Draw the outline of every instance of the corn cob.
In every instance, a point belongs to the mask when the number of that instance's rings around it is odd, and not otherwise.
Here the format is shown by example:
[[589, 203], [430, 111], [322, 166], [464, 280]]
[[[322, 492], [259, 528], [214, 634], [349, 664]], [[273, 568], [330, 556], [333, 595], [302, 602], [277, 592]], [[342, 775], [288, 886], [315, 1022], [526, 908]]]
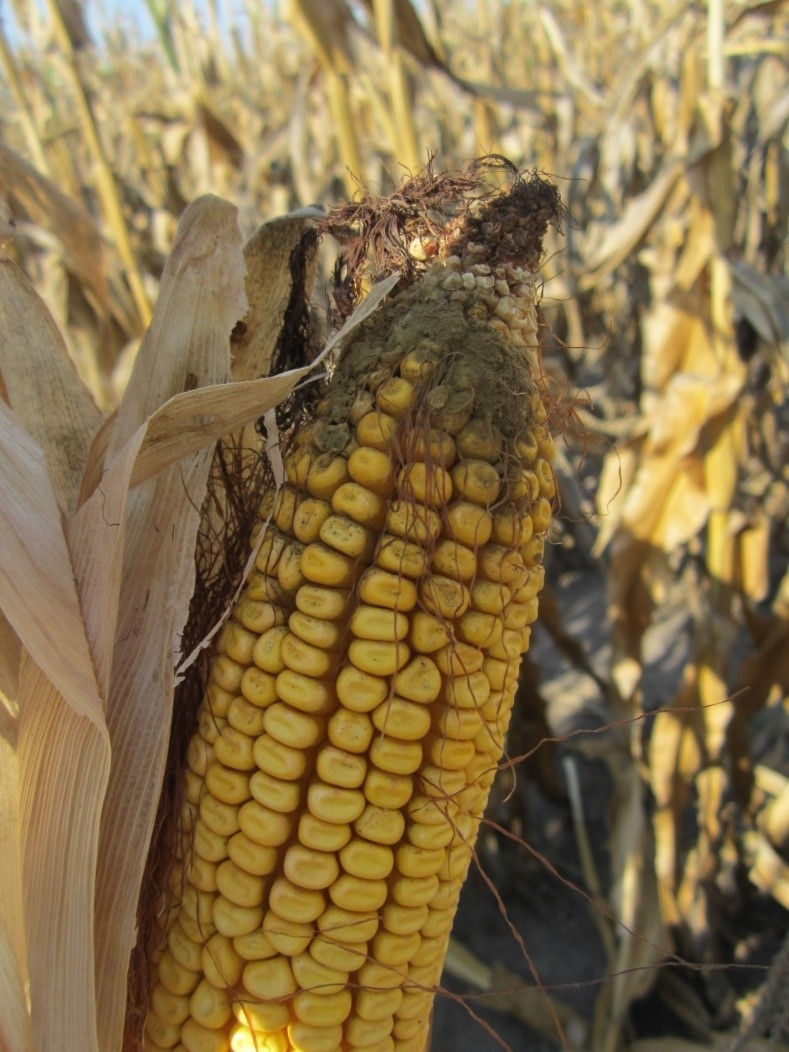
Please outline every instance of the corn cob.
[[193, 849], [175, 877], [165, 945], [155, 961], [145, 1034], [146, 1048], [212, 1052], [386, 1052], [421, 1052], [457, 903], [506, 734], [522, 655], [526, 651], [543, 579], [541, 560], [555, 490], [551, 440], [537, 380], [536, 275], [518, 265], [518, 255], [537, 238], [515, 192], [504, 200], [507, 238], [461, 239], [348, 342], [316, 420], [297, 436], [286, 461], [286, 484], [261, 504], [256, 566], [223, 631], [188, 754], [182, 823]]

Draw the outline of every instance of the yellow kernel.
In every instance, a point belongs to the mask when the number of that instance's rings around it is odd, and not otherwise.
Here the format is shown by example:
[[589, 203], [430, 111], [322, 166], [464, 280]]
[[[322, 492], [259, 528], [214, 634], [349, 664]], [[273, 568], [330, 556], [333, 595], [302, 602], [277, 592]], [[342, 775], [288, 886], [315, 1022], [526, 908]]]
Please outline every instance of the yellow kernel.
[[379, 769], [386, 772], [399, 775], [406, 775], [411, 774], [419, 768], [422, 758], [422, 746], [416, 741], [402, 741], [380, 734], [372, 743], [370, 750], [370, 760]]
[[383, 677], [392, 675], [402, 668], [407, 663], [410, 656], [410, 650], [406, 643], [398, 640], [391, 642], [355, 639], [350, 642], [348, 650], [348, 657], [354, 666], [360, 670], [374, 676]]
[[441, 677], [437, 665], [430, 657], [421, 654], [416, 656], [393, 677], [393, 685], [395, 693], [409, 700], [424, 704], [431, 702], [437, 698], [441, 687]]
[[357, 909], [344, 909], [333, 904], [328, 906], [318, 921], [318, 928], [324, 934], [344, 943], [365, 943], [372, 938], [378, 928], [378, 918], [376, 912], [364, 911]]
[[307, 806], [313, 816], [324, 821], [340, 824], [346, 824], [355, 820], [361, 813], [365, 805], [364, 795], [359, 790], [342, 788], [314, 780], [308, 789]]
[[291, 964], [287, 957], [281, 955], [259, 961], [250, 961], [243, 970], [243, 982], [245, 990], [254, 997], [259, 998], [263, 1001], [275, 1001], [289, 996], [296, 991], [298, 987], [292, 971]]
[[461, 708], [451, 705], [440, 705], [433, 711], [433, 725], [441, 734], [450, 739], [461, 741], [472, 741], [482, 727], [482, 717], [476, 708]]
[[438, 574], [431, 574], [420, 583], [419, 597], [425, 609], [441, 618], [452, 620], [462, 615], [469, 606], [470, 597], [468, 588], [461, 582], [453, 578]]
[[285, 469], [288, 480], [295, 486], [303, 487], [306, 481], [312, 461], [311, 455], [305, 450], [298, 450], [288, 457], [285, 462]]
[[404, 614], [391, 610], [365, 604], [360, 604], [355, 608], [351, 621], [351, 630], [357, 638], [372, 640], [386, 641], [403, 639], [407, 635], [409, 626], [408, 618]]
[[458, 541], [470, 548], [474, 549], [484, 544], [490, 539], [492, 528], [492, 521], [491, 516], [487, 509], [469, 501], [459, 500], [451, 503], [446, 509], [443, 530], [444, 534], [451, 539]]
[[524, 572], [524, 561], [519, 551], [489, 542], [478, 553], [480, 574], [492, 581], [510, 584], [518, 580]]
[[249, 786], [251, 793], [260, 804], [281, 813], [291, 813], [299, 806], [301, 790], [297, 782], [287, 781], [274, 777], [262, 770], [258, 770], [250, 777]]
[[517, 685], [519, 666], [519, 662], [498, 659], [493, 657], [485, 657], [483, 664], [483, 671], [488, 681], [490, 688], [495, 691], [503, 691], [513, 688]]
[[281, 1002], [257, 1002], [247, 999], [238, 999], [233, 1006], [234, 1014], [244, 1032], [249, 1036], [249, 1040], [243, 1041], [234, 1027], [235, 1037], [231, 1037], [231, 1047], [234, 1052], [288, 1052], [287, 1043], [275, 1044], [277, 1032], [282, 1030], [289, 1023], [291, 1016], [288, 1005]]
[[316, 744], [322, 737], [324, 730], [324, 722], [320, 717], [298, 711], [281, 702], [267, 708], [265, 714], [265, 725], [267, 733], [278, 742], [294, 749], [306, 749]]
[[429, 740], [426, 754], [432, 764], [446, 769], [457, 770], [464, 769], [474, 756], [475, 748], [473, 741], [461, 741], [439, 737]]
[[218, 654], [213, 663], [211, 671], [211, 680], [214, 685], [234, 695], [238, 693], [244, 669], [224, 654]]
[[309, 890], [321, 890], [327, 888], [339, 875], [339, 867], [335, 855], [310, 849], [300, 844], [291, 844], [286, 851], [283, 866], [284, 875], [296, 886]]
[[198, 729], [201, 736], [208, 744], [213, 745], [216, 741], [221, 731], [227, 724], [226, 718], [214, 716], [203, 709], [199, 712]]
[[297, 922], [281, 918], [274, 910], [269, 910], [266, 914], [263, 921], [263, 933], [268, 941], [275, 949], [279, 953], [289, 956], [304, 952], [309, 944], [314, 934], [314, 924]]
[[263, 910], [259, 906], [253, 907], [247, 907], [236, 904], [220, 894], [216, 898], [213, 907], [213, 919], [217, 929], [220, 933], [230, 938], [247, 934], [255, 930], [260, 925], [263, 915]]
[[538, 599], [536, 597], [525, 602], [514, 602], [508, 605], [504, 613], [504, 623], [506, 628], [511, 629], [522, 629], [534, 623], [538, 617], [539, 607]]
[[451, 478], [455, 491], [464, 499], [483, 506], [489, 506], [495, 502], [498, 495], [501, 482], [499, 473], [495, 467], [483, 460], [477, 459], [469, 459], [455, 465], [451, 472]]
[[[322, 748], [318, 755], [316, 763], [316, 772], [323, 781], [338, 787], [354, 789], [359, 787], [363, 782], [367, 769], [367, 763], [363, 756], [353, 754], [333, 745], [327, 745]], [[344, 715], [357, 715], [350, 712]]]
[[414, 583], [401, 575], [391, 573], [377, 567], [370, 567], [363, 574], [359, 583], [359, 593], [361, 600], [365, 603], [398, 611], [409, 611], [416, 605], [417, 591]]
[[367, 804], [364, 810], [354, 823], [354, 829], [362, 837], [377, 844], [391, 845], [399, 842], [403, 835], [405, 828], [405, 820], [401, 812], [397, 809]]
[[472, 646], [486, 648], [501, 640], [503, 630], [502, 619], [493, 615], [470, 609], [459, 619], [456, 629], [456, 634], [460, 640]]
[[223, 1026], [231, 1017], [232, 1013], [228, 996], [225, 991], [212, 985], [207, 979], [203, 979], [193, 991], [190, 1002], [191, 1017], [203, 1026], [212, 1029], [217, 1029]]
[[439, 889], [439, 879], [437, 875], [420, 878], [403, 877], [399, 875], [390, 880], [390, 887], [393, 900], [400, 905], [406, 906], [417, 907], [431, 903]]
[[399, 808], [407, 802], [413, 791], [413, 781], [411, 777], [386, 772], [376, 768], [370, 768], [366, 777], [363, 789], [364, 796], [369, 803], [382, 808]]
[[360, 445], [351, 454], [348, 460], [348, 468], [351, 479], [361, 485], [382, 497], [387, 498], [391, 495], [394, 485], [394, 468], [391, 458], [388, 453], [372, 447]]
[[515, 450], [520, 458], [527, 464], [531, 464], [536, 458], [538, 454], [538, 445], [535, 438], [532, 434], [528, 433], [517, 438], [514, 444]]
[[200, 891], [187, 881], [183, 889], [181, 900], [182, 913], [196, 923], [200, 929], [210, 926], [213, 922], [212, 912], [216, 897], [216, 893]]
[[263, 806], [255, 800], [250, 800], [238, 810], [238, 825], [243, 833], [257, 844], [266, 847], [276, 847], [287, 839], [292, 829], [293, 821], [290, 816]]
[[385, 570], [411, 578], [417, 578], [425, 572], [429, 561], [429, 557], [426, 551], [418, 545], [390, 534], [384, 534], [381, 539], [376, 561], [377, 565]]
[[250, 798], [249, 776], [245, 773], [228, 769], [219, 763], [213, 762], [206, 773], [205, 782], [206, 789], [219, 800], [226, 804], [240, 804]]
[[523, 635], [521, 630], [511, 629], [504, 629], [498, 642], [488, 647], [487, 652], [491, 657], [513, 661], [518, 659], [522, 656], [523, 650]]
[[[545, 542], [543, 536], [534, 536], [525, 544], [521, 548], [521, 554], [523, 562], [525, 568], [532, 568], [543, 560]], [[519, 585], [523, 582], [519, 580]]]
[[299, 542], [306, 545], [314, 541], [318, 538], [322, 525], [331, 512], [331, 505], [326, 501], [313, 498], [309, 498], [301, 502], [294, 515], [293, 524], [293, 533]]
[[310, 616], [330, 621], [341, 619], [346, 610], [349, 594], [348, 590], [326, 588], [313, 584], [305, 584], [296, 593], [295, 600], [298, 610]]
[[375, 959], [385, 961], [394, 965], [403, 965], [408, 963], [421, 944], [421, 937], [418, 931], [403, 933], [394, 933], [387, 930], [379, 930], [373, 941], [372, 952]]
[[253, 747], [253, 755], [258, 768], [275, 777], [287, 780], [296, 780], [301, 778], [307, 766], [307, 759], [303, 750], [285, 745], [268, 734], [264, 734], [257, 739]]
[[372, 911], [380, 909], [386, 900], [387, 896], [387, 884], [385, 880], [369, 880], [344, 873], [338, 877], [336, 882], [328, 889], [330, 898], [334, 904], [344, 909], [360, 911]]
[[440, 507], [448, 502], [452, 495], [452, 480], [448, 472], [438, 465], [416, 461], [403, 467], [397, 476], [398, 487], [402, 498], [432, 507]]
[[415, 822], [409, 826], [407, 834], [409, 842], [418, 848], [433, 849], [446, 847], [452, 840], [455, 834], [454, 827], [447, 822], [442, 824], [432, 825]]
[[325, 649], [331, 649], [337, 647], [341, 641], [342, 635], [342, 630], [335, 621], [318, 618], [297, 610], [290, 614], [288, 621], [288, 626], [293, 634], [309, 645]]
[[427, 938], [423, 937], [419, 949], [416, 954], [412, 957], [411, 964], [417, 966], [421, 966], [441, 960], [446, 955], [447, 939], [447, 935], [441, 935], [431, 938]]
[[398, 419], [406, 413], [411, 404], [413, 397], [413, 386], [408, 380], [398, 376], [391, 376], [377, 389], [376, 398], [379, 409]]
[[196, 776], [204, 777], [213, 756], [213, 751], [212, 747], [208, 745], [200, 735], [196, 733], [190, 740], [187, 750], [187, 757], [188, 769], [192, 771]]
[[381, 451], [387, 451], [393, 442], [397, 429], [397, 422], [391, 415], [378, 411], [371, 411], [363, 416], [356, 425], [356, 437], [360, 446], [368, 446]]
[[264, 575], [276, 577], [278, 565], [288, 541], [287, 536], [274, 529], [269, 527], [261, 543], [255, 558], [255, 567]]
[[386, 509], [386, 502], [381, 496], [355, 482], [345, 482], [335, 492], [332, 498], [332, 508], [338, 514], [345, 515], [364, 526], [379, 530], [385, 521]]
[[[345, 516], [337, 515], [330, 515], [323, 524], [320, 531], [320, 539], [332, 550], [352, 559], [370, 559], [375, 548], [377, 537], [373, 531]], [[306, 577], [310, 578], [310, 574], [305, 570]]]
[[206, 708], [213, 716], [217, 717], [226, 716], [230, 705], [237, 693], [224, 690], [213, 682], [209, 682], [203, 703]]
[[412, 649], [419, 653], [431, 653], [447, 643], [451, 637], [449, 629], [445, 621], [422, 610], [413, 611], [411, 618], [410, 631], [408, 639]]
[[318, 715], [324, 715], [332, 711], [336, 707], [333, 685], [330, 679], [317, 679], [290, 669], [285, 669], [276, 678], [276, 691], [280, 700], [303, 712]]
[[255, 764], [252, 753], [253, 739], [230, 726], [223, 728], [214, 745], [214, 752], [217, 760], [232, 769], [242, 771], [254, 769]]
[[[554, 496], [556, 492], [556, 483], [554, 473], [549, 462], [544, 457], [539, 458], [534, 466], [534, 471], [538, 480], [540, 492], [543, 499], [547, 498], [548, 500]], [[535, 523], [535, 529], [538, 533], [537, 528]]]
[[373, 675], [360, 671], [352, 665], [347, 665], [341, 669], [337, 679], [336, 686], [337, 696], [344, 706], [356, 712], [368, 712], [375, 708], [388, 694], [388, 685], [385, 680]]
[[406, 970], [390, 966], [387, 962], [380, 962], [376, 960], [371, 960], [364, 963], [357, 973], [358, 988], [383, 989], [391, 989], [401, 986], [406, 974]]
[[317, 1026], [311, 1025], [300, 1020], [296, 1020], [288, 1026], [288, 1037], [292, 1047], [299, 1049], [299, 1052], [334, 1052], [341, 1047], [343, 1030], [341, 1024]]
[[391, 1033], [393, 1025], [392, 1017], [388, 1016], [381, 1020], [365, 1020], [353, 1014], [346, 1022], [344, 1030], [345, 1041], [354, 1049], [368, 1049], [372, 1047], [377, 1052], [386, 1052], [386, 1047], [382, 1043]]
[[[173, 962], [181, 968], [196, 972], [201, 966], [201, 957], [202, 949], [201, 945], [190, 938], [184, 930], [180, 921], [176, 921], [170, 930], [167, 941], [169, 953], [172, 957]], [[171, 993], [178, 995], [179, 991], [166, 984]], [[183, 991], [183, 993], [191, 992], [192, 986], [188, 991]]]
[[152, 1015], [158, 1016], [159, 1020], [166, 1025], [176, 1026], [184, 1021], [189, 1015], [189, 998], [185, 995], [179, 996], [172, 993], [164, 987], [161, 983], [157, 983], [151, 994], [151, 1003]]
[[313, 498], [329, 501], [337, 487], [348, 479], [348, 471], [346, 458], [329, 453], [325, 453], [318, 456], [311, 465], [306, 482], [307, 489]]
[[316, 646], [312, 646], [290, 632], [282, 641], [281, 652], [282, 660], [291, 671], [299, 672], [311, 678], [321, 679], [331, 674], [335, 666], [336, 656], [335, 652], [324, 650]]
[[546, 532], [550, 524], [552, 517], [552, 511], [550, 503], [545, 497], [540, 497], [536, 503], [532, 506], [531, 517], [535, 534], [542, 534]]
[[529, 540], [533, 531], [533, 522], [530, 514], [524, 515], [517, 511], [515, 506], [509, 505], [504, 509], [496, 511], [493, 516], [493, 523], [492, 538], [494, 542], [507, 546], [517, 546]]
[[328, 938], [318, 934], [310, 943], [309, 952], [314, 959], [323, 965], [350, 973], [356, 970], [364, 963], [367, 949], [366, 944], [338, 943], [333, 936]]
[[258, 637], [256, 633], [247, 630], [230, 619], [225, 625], [221, 633], [218, 647], [227, 656], [240, 665], [246, 666], [250, 663], [253, 648], [257, 641]]
[[372, 880], [378, 880], [385, 879], [392, 870], [394, 863], [393, 853], [389, 847], [373, 843], [363, 839], [353, 838], [339, 853], [340, 862], [344, 871], [354, 876]]
[[461, 455], [466, 458], [475, 458], [495, 463], [501, 455], [502, 439], [500, 431], [483, 418], [474, 417], [455, 435], [455, 442]]
[[267, 494], [261, 507], [260, 512], [262, 519], [268, 518], [270, 508], [271, 514], [279, 529], [284, 532], [291, 533], [294, 513], [301, 499], [301, 494], [293, 485], [286, 483], [279, 490], [272, 502], [272, 494]]
[[292, 1003], [293, 1010], [298, 1019], [313, 1026], [336, 1026], [342, 1023], [350, 1013], [352, 1005], [351, 993], [346, 989], [333, 994], [320, 994], [309, 991], [301, 991], [295, 994]]
[[475, 609], [488, 614], [499, 614], [511, 600], [511, 591], [502, 582], [477, 579], [471, 586], [470, 592], [471, 606]]
[[243, 960], [236, 950], [231, 939], [218, 932], [211, 937], [203, 948], [201, 958], [202, 968], [207, 980], [216, 987], [225, 988], [235, 985], [240, 980], [243, 967]]
[[297, 541], [292, 541], [285, 547], [277, 567], [277, 578], [284, 591], [288, 594], [294, 594], [303, 583], [305, 579], [301, 569], [301, 559], [304, 549], [304, 545]]
[[[244, 697], [235, 697], [228, 708], [227, 717], [230, 727], [236, 731], [252, 738], [258, 737], [263, 732], [263, 714], [260, 707]], [[269, 676], [253, 668], [246, 672], [255, 672], [259, 676]]]
[[283, 877], [279, 877], [272, 885], [269, 891], [268, 899], [271, 910], [283, 919], [292, 921], [296, 923], [309, 923], [316, 920], [322, 912], [325, 906], [325, 899], [319, 890], [303, 888]]
[[[245, 597], [251, 600], [281, 604], [285, 595], [275, 576], [271, 576], [256, 569], [252, 571], [247, 581], [244, 593]], [[275, 620], [275, 624], [281, 621]]]
[[324, 966], [318, 963], [308, 952], [294, 956], [291, 960], [291, 965], [293, 973], [299, 988], [327, 994], [343, 988], [347, 985], [348, 977], [346, 972]]
[[[407, 907], [391, 901], [385, 905], [382, 912], [382, 923], [387, 932], [398, 935], [406, 935], [414, 933], [420, 933], [428, 915], [428, 908], [426, 904], [419, 907]], [[389, 964], [395, 963], [385, 956], [383, 959]]]
[[419, 741], [424, 737], [430, 726], [430, 712], [425, 706], [394, 696], [380, 704], [373, 712], [372, 721], [376, 728], [384, 734], [406, 742]]
[[431, 567], [434, 572], [459, 580], [466, 581], [472, 578], [476, 574], [477, 564], [475, 552], [454, 540], [442, 539], [436, 543], [432, 553]]
[[238, 830], [238, 810], [236, 806], [223, 803], [207, 791], [200, 800], [199, 814], [204, 823], [214, 832], [222, 836], [229, 836]]
[[280, 611], [272, 603], [256, 601], [249, 598], [243, 598], [236, 607], [234, 614], [247, 630], [258, 635], [279, 623]]
[[399, 368], [400, 373], [404, 378], [414, 381], [429, 375], [436, 367], [438, 358], [434, 350], [426, 346], [417, 346], [414, 350], [408, 351], [401, 361]]
[[429, 428], [426, 433], [424, 429], [419, 429], [411, 432], [406, 442], [407, 460], [415, 460], [432, 462], [445, 469], [450, 468], [456, 459], [457, 452], [454, 440], [447, 432], [437, 428]]
[[287, 626], [281, 625], [264, 632], [258, 639], [252, 653], [252, 659], [257, 667], [267, 673], [275, 675], [285, 667], [281, 657], [281, 646], [284, 639], [289, 633]]
[[387, 512], [386, 521], [386, 528], [392, 534], [409, 541], [424, 545], [432, 543], [441, 531], [441, 518], [435, 510], [420, 505], [408, 500], [396, 500], [391, 503]]
[[[271, 943], [261, 927], [246, 935], [238, 936], [231, 940], [233, 950], [238, 956], [241, 962], [252, 960], [263, 960], [275, 956], [278, 952]], [[243, 963], [241, 966], [243, 971]]]
[[218, 834], [198, 818], [195, 824], [193, 845], [196, 853], [201, 857], [209, 861], [221, 861], [226, 855], [228, 839], [225, 835]]
[[298, 837], [301, 844], [316, 851], [337, 852], [347, 843], [351, 835], [350, 825], [340, 823], [328, 822], [317, 818], [309, 812], [304, 812], [299, 820]]
[[420, 772], [419, 779], [422, 793], [426, 795], [441, 798], [451, 797], [460, 792], [467, 783], [467, 776], [465, 771], [449, 771], [431, 764], [425, 764]]
[[425, 1023], [429, 1016], [434, 996], [432, 991], [411, 990], [404, 993], [403, 1000], [397, 1012], [398, 1019], [404, 1020], [418, 1018]]
[[145, 1035], [150, 1039], [150, 1043], [146, 1041], [143, 1045], [144, 1052], [150, 1049], [155, 1052], [159, 1049], [172, 1048], [176, 1046], [180, 1040], [181, 1027], [179, 1024], [167, 1023], [157, 1017], [154, 1013], [150, 1013], [145, 1023]]
[[276, 701], [277, 697], [275, 686], [275, 676], [254, 666], [249, 668], [244, 672], [240, 685], [243, 696], [248, 702], [257, 707], [262, 709]]
[[[354, 1014], [365, 1020], [375, 1021], [388, 1018], [396, 1013], [403, 998], [403, 992], [401, 988], [395, 987], [391, 989], [378, 990], [370, 989], [359, 989], [356, 993], [354, 1007]], [[385, 957], [377, 958], [384, 961]], [[392, 963], [405, 963], [401, 961]]]
[[444, 861], [446, 853], [443, 848], [423, 848], [411, 843], [399, 845], [395, 854], [397, 872], [405, 877], [418, 878], [428, 877], [438, 872]]
[[486, 670], [485, 660], [483, 663], [483, 670], [464, 676], [455, 677], [446, 681], [441, 688], [441, 699], [451, 706], [463, 709], [476, 709], [484, 705], [490, 695], [491, 685]]
[[445, 936], [449, 934], [454, 918], [454, 904], [441, 907], [432, 906], [428, 907], [428, 917], [423, 927], [422, 932], [423, 938], [430, 939], [440, 936]]
[[310, 582], [325, 586], [347, 588], [352, 584], [355, 578], [356, 564], [353, 559], [320, 542], [316, 542], [306, 546], [301, 556], [301, 569], [304, 576]]

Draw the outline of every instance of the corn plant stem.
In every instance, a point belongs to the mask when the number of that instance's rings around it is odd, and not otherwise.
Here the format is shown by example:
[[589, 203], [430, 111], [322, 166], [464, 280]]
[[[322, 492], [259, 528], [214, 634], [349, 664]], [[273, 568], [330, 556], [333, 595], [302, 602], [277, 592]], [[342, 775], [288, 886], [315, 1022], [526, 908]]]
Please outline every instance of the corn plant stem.
[[363, 167], [350, 104], [347, 78], [331, 66], [325, 69], [327, 84], [327, 96], [337, 138], [340, 155], [344, 168], [343, 176], [347, 192], [353, 196], [359, 186], [356, 180], [363, 177]]
[[18, 75], [15, 62], [2, 29], [2, 22], [0, 22], [0, 65], [4, 72], [19, 113], [19, 117], [31, 156], [36, 166], [41, 173], [51, 177], [53, 174], [42, 142]]
[[96, 166], [96, 184], [103, 206], [106, 218], [112, 231], [126, 274], [142, 327], [146, 327], [151, 319], [151, 306], [132, 245], [113, 173], [103, 148], [96, 123], [79, 69], [77, 61], [57, 0], [48, 0], [48, 6], [53, 22], [57, 43], [66, 58], [76, 102], [85, 135]]
[[171, 16], [167, 6], [154, 0], [143, 0], [153, 22], [160, 45], [166, 57], [174, 72], [180, 72], [177, 55], [173, 43], [171, 31]]
[[397, 140], [394, 144], [397, 154], [397, 160], [415, 173], [422, 164], [417, 131], [414, 121], [407, 76], [402, 51], [398, 44], [395, 10], [392, 0], [373, 0], [374, 16], [378, 39], [384, 53], [388, 74], [388, 85]]

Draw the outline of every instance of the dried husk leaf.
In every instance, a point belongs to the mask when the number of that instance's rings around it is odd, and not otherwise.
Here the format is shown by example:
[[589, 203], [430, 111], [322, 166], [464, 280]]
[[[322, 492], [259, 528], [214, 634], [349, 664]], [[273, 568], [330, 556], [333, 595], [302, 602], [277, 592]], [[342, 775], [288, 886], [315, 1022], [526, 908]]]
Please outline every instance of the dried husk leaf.
[[0, 371], [9, 402], [18, 420], [36, 440], [46, 455], [50, 476], [61, 510], [65, 511], [74, 505], [79, 486], [79, 481], [93, 436], [102, 421], [102, 415], [80, 378], [68, 354], [63, 338], [45, 305], [23, 272], [10, 260], [0, 258]]
[[15, 705], [18, 694], [18, 680], [21, 651], [21, 642], [4, 615], [0, 614], [0, 694], [4, 695], [7, 700]]

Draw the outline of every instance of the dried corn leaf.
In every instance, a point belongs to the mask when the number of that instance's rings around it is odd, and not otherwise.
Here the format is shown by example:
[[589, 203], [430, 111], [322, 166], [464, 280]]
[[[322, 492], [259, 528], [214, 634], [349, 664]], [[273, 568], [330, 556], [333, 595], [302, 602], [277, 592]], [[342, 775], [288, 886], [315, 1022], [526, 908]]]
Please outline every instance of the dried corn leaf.
[[0, 260], [0, 370], [9, 403], [17, 419], [35, 439], [46, 455], [49, 473], [62, 512], [74, 506], [79, 486], [79, 482], [93, 436], [102, 421], [102, 415], [69, 358], [64, 341], [45, 305], [21, 270], [9, 260]]
[[16, 705], [18, 689], [18, 678], [21, 653], [21, 644], [19, 638], [4, 615], [0, 614], [0, 695], [4, 695], [8, 702]]

